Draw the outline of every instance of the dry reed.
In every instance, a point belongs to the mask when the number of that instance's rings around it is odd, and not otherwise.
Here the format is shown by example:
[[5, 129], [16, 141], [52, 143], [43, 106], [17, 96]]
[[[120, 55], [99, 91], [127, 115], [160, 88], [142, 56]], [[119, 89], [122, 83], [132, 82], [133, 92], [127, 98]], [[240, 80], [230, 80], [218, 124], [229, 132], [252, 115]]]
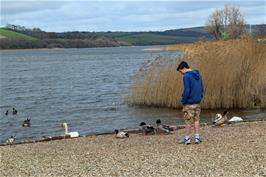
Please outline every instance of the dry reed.
[[266, 45], [249, 38], [244, 39], [212, 42], [200, 42], [192, 44], [179, 44], [166, 47], [165, 50], [181, 50], [184, 54], [183, 58], [176, 59], [174, 62], [167, 62], [159, 65], [155, 62], [145, 69], [138, 73], [131, 87], [129, 97], [129, 103], [136, 105], [142, 105], [177, 108], [181, 106], [180, 100], [183, 90], [182, 76], [175, 70], [181, 60], [187, 61], [191, 67], [199, 70], [203, 78], [205, 91], [205, 96], [201, 106], [206, 109], [221, 108], [253, 108], [258, 106], [262, 108], [266, 108]]

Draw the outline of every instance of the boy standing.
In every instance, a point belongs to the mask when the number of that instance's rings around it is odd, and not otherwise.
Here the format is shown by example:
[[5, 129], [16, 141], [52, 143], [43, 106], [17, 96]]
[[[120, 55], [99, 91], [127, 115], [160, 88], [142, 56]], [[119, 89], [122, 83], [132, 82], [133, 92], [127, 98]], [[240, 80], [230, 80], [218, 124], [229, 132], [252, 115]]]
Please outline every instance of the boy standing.
[[201, 113], [200, 103], [203, 97], [203, 83], [202, 78], [198, 71], [190, 69], [189, 65], [184, 61], [182, 61], [177, 68], [177, 72], [178, 70], [183, 76], [184, 92], [183, 90], [182, 100], [184, 116], [186, 126], [185, 129], [185, 136], [183, 140], [182, 139], [182, 143], [187, 145], [191, 143], [190, 136], [191, 131], [191, 127], [194, 123], [195, 137], [195, 143], [199, 145], [202, 141], [199, 134], [200, 128], [200, 111]]

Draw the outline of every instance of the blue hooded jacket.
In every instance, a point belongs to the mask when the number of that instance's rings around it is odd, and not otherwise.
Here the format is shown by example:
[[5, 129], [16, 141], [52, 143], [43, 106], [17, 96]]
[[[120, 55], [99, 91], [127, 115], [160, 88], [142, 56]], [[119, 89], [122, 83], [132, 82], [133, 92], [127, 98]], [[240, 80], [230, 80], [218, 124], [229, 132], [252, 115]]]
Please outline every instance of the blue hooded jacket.
[[204, 92], [203, 83], [201, 76], [197, 70], [192, 70], [194, 71], [189, 71], [184, 74], [183, 78], [184, 86], [184, 90], [182, 98], [182, 101], [181, 101], [183, 105], [192, 104], [199, 104], [201, 101], [203, 97]]

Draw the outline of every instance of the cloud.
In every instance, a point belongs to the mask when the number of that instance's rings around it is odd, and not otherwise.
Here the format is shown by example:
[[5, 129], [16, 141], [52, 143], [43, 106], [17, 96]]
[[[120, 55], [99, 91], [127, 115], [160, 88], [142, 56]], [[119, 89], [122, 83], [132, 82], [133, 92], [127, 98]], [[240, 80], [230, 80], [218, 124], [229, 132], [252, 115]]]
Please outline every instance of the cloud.
[[17, 14], [26, 13], [24, 12], [30, 13], [38, 11], [46, 10], [48, 9], [55, 10], [64, 4], [63, 2], [59, 2], [37, 1], [1, 1], [1, 15], [13, 15]]
[[244, 13], [248, 23], [265, 23], [265, 1], [216, 1], [170, 1], [125, 1], [121, 2], [115, 1], [57, 1], [15, 1], [11, 0], [7, 1], [1, 1], [1, 27], [8, 23], [22, 25], [28, 27], [38, 27], [47, 31], [110, 31], [137, 31], [160, 30], [197, 26], [203, 26], [210, 13], [219, 8], [223, 8], [224, 4], [232, 4], [239, 5], [241, 10]]

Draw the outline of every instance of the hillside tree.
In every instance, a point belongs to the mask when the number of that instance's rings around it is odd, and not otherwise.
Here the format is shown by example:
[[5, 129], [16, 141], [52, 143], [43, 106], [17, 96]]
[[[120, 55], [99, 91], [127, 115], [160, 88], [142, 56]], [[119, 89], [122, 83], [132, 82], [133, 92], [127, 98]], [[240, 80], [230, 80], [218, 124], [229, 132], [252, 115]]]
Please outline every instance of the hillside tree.
[[237, 6], [229, 5], [225, 5], [223, 9], [218, 9], [213, 12], [208, 18], [206, 25], [207, 27], [207, 31], [214, 36], [217, 40], [221, 39], [230, 38], [234, 38], [234, 39], [239, 37], [243, 34], [245, 33], [245, 21], [244, 16], [241, 12], [239, 7]]

